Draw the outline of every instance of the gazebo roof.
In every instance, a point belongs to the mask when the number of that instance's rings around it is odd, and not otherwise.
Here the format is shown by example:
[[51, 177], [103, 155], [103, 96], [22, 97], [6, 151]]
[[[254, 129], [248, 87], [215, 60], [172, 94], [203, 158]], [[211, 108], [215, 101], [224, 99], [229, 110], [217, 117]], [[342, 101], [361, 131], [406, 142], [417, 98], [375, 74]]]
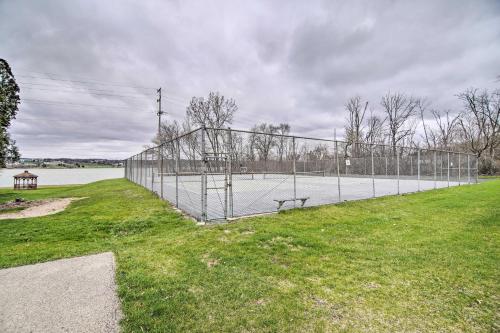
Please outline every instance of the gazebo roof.
[[15, 177], [13, 178], [37, 178], [38, 176], [29, 172], [26, 169], [24, 172], [13, 176]]

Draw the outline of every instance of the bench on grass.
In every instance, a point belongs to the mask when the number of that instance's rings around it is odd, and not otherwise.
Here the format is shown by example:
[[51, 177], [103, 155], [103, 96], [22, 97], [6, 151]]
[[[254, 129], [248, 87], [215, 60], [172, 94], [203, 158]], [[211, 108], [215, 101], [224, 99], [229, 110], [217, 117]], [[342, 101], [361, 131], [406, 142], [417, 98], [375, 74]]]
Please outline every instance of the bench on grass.
[[301, 198], [278, 199], [272, 200], [278, 203], [278, 208], [276, 209], [280, 210], [284, 203], [290, 201], [301, 201], [301, 207], [303, 207], [305, 203], [309, 198], [310, 197], [303, 197]]

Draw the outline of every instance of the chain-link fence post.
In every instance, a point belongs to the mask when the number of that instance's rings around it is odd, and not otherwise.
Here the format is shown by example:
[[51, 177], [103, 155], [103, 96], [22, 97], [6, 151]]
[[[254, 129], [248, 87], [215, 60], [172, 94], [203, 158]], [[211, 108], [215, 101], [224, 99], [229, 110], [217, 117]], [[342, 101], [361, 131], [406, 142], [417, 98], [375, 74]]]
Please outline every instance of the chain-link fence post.
[[377, 196], [376, 195], [375, 188], [375, 182], [374, 165], [374, 156], [373, 145], [372, 143], [370, 147], [371, 149], [371, 166], [372, 184], [372, 189], [373, 197]]
[[229, 176], [228, 187], [228, 194], [229, 198], [228, 202], [229, 206], [228, 209], [229, 213], [229, 217], [232, 218], [234, 213], [233, 208], [233, 191], [232, 170], [232, 162], [233, 152], [232, 147], [233, 149], [232, 140], [232, 132], [231, 128], [228, 128], [228, 145], [229, 143], [228, 152], [228, 172]]
[[[227, 145], [226, 143], [225, 152], [224, 151], [224, 147], [222, 148], [223, 152], [220, 152], [221, 156], [217, 156], [217, 162], [222, 161], [223, 165], [222, 168], [223, 173], [224, 171], [224, 205], [223, 209], [224, 215], [224, 219], [227, 219], [228, 213], [228, 191], [229, 177], [228, 162], [229, 164], [228, 156], [228, 152]], [[224, 134], [222, 134], [222, 138], [224, 141]], [[222, 130], [222, 133], [224, 133], [224, 130]]]
[[293, 159], [292, 161], [293, 165], [293, 199], [294, 199], [293, 203], [294, 205], [294, 209], [296, 206], [296, 197], [297, 199], [296, 192], [296, 152], [295, 141], [295, 137], [292, 137], [292, 143], [293, 155], [292, 153]]
[[[155, 166], [154, 159], [154, 149], [151, 149], [151, 168], [151, 191], [155, 192], [154, 191], [154, 164]], [[156, 194], [158, 195], [157, 191]]]
[[131, 157], [131, 165], [130, 176], [131, 180], [135, 183], [135, 155]]
[[447, 152], [447, 187], [451, 186], [450, 185], [450, 152]]
[[149, 164], [149, 158], [150, 158], [149, 154], [149, 150], [146, 150], [145, 153], [145, 186], [148, 190], [150, 185], [148, 182], [149, 174], [151, 170], [150, 171]]
[[162, 150], [163, 145], [159, 145], [158, 148], [158, 168], [160, 184], [160, 196], [163, 200], [164, 199], [163, 186], [164, 181], [163, 168], [163, 154]]
[[400, 172], [399, 153], [396, 147], [396, 155], [397, 173], [397, 193], [399, 196], [400, 192]]
[[409, 155], [410, 159], [410, 175], [412, 178], [413, 174], [413, 159], [411, 153], [411, 151]]
[[384, 149], [385, 164], [385, 168], [386, 178], [388, 177], [388, 163], [387, 154]]
[[201, 221], [206, 223], [207, 217], [207, 211], [206, 207], [207, 195], [207, 158], [205, 149], [205, 133], [206, 129], [203, 125], [201, 135], [201, 159], [202, 164], [201, 169], [202, 173], [201, 178]]
[[142, 183], [143, 177], [143, 152], [140, 153], [139, 168], [140, 172], [139, 175], [140, 179], [139, 177], [139, 183], [142, 187], [143, 185], [143, 181]]
[[479, 159], [476, 155], [475, 173], [475, 182], [477, 185], [478, 181], [479, 167]]
[[143, 186], [147, 189], [148, 189], [148, 184], [149, 170], [150, 172], [148, 165], [148, 150], [145, 150], [143, 159], [144, 158], [143, 162], [144, 174], [143, 182], [144, 182]]
[[417, 148], [417, 188], [419, 193], [420, 191], [420, 178], [421, 180], [420, 165], [421, 161], [420, 160], [420, 156], [421, 152], [420, 148]]
[[339, 142], [335, 141], [335, 147], [336, 165], [337, 178], [338, 196], [338, 201], [341, 202], [341, 193], [340, 174], [340, 166], [338, 150], [338, 143]]
[[179, 206], [179, 179], [180, 159], [180, 141], [178, 137], [172, 144], [175, 144], [176, 147], [175, 152], [176, 156], [175, 157], [175, 201], [176, 199], [175, 204], [177, 209]]
[[458, 156], [458, 184], [460, 187], [461, 183], [461, 155], [459, 151]]
[[128, 173], [129, 180], [134, 181], [134, 158], [133, 156], [128, 159], [130, 164], [129, 168]]
[[437, 153], [434, 149], [433, 154], [434, 170], [434, 189], [438, 188], [437, 187]]
[[139, 182], [139, 154], [136, 154], [134, 157], [134, 183], [138, 184]]
[[471, 155], [467, 154], [467, 171], [468, 179], [468, 183], [469, 185], [471, 181], [470, 180], [470, 156]]

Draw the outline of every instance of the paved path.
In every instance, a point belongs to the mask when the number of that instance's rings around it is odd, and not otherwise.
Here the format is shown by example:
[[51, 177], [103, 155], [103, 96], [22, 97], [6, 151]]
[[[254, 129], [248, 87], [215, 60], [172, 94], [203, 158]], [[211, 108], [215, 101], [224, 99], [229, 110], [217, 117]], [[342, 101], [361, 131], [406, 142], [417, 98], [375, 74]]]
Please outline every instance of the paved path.
[[115, 263], [113, 254], [108, 252], [100, 254], [60, 260], [49, 262], [0, 270], [0, 332], [6, 333], [12, 332], [119, 332], [118, 322], [121, 316], [114, 278]]

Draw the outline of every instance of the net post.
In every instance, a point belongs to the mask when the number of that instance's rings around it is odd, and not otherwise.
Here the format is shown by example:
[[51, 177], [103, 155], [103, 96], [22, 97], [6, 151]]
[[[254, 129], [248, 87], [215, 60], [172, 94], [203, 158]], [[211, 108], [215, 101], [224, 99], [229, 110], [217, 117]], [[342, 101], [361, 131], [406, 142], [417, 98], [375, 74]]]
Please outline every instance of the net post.
[[458, 153], [458, 184], [460, 187], [461, 183], [461, 155], [459, 151]]
[[447, 155], [447, 187], [451, 186], [450, 185], [450, 153], [448, 150]]
[[206, 167], [207, 159], [206, 161], [205, 140], [205, 126], [203, 126], [201, 130], [202, 131], [201, 136], [201, 160], [202, 164], [201, 169], [202, 172], [201, 177], [201, 222], [205, 223], [207, 219], [206, 203], [207, 197], [206, 193], [207, 189], [206, 179], [207, 181], [206, 172], [207, 172]]
[[179, 206], [179, 174], [180, 154], [180, 145], [179, 138], [177, 138], [175, 142], [176, 147], [175, 152], [176, 156], [175, 157], [175, 188], [176, 204], [176, 208], [180, 207]]
[[419, 148], [417, 148], [417, 170], [418, 188], [418, 192], [420, 192], [420, 178], [421, 180], [420, 165], [421, 161], [420, 159], [421, 149]]
[[292, 156], [293, 156], [292, 162], [293, 172], [293, 195], [294, 203], [293, 201], [294, 207], [295, 209], [296, 205], [296, 152], [295, 141], [295, 137], [292, 137], [292, 148], [293, 152]]
[[437, 187], [436, 181], [437, 179], [437, 153], [435, 149], [434, 151], [434, 155], [433, 153], [434, 157], [434, 189], [438, 188]]
[[163, 185], [164, 181], [163, 176], [163, 160], [162, 145], [159, 145], [158, 148], [158, 159], [160, 174], [160, 196], [163, 200], [164, 199], [164, 195], [163, 190], [164, 192]]
[[467, 154], [467, 166], [468, 180], [468, 184], [470, 184], [471, 183], [470, 178], [470, 156], [471, 155]]
[[234, 216], [233, 203], [233, 190], [232, 169], [232, 158], [233, 154], [232, 147], [233, 149], [232, 142], [232, 131], [230, 127], [228, 129], [228, 142], [229, 146], [228, 153], [228, 176], [229, 174], [228, 189], [229, 205], [228, 209], [229, 213], [229, 217], [232, 218]]
[[399, 152], [397, 150], [397, 146], [396, 148], [396, 152], [397, 176], [397, 193], [399, 196], [400, 192], [400, 165], [399, 160], [400, 160], [399, 156]]
[[371, 166], [372, 184], [372, 189], [373, 197], [375, 197], [376, 196], [375, 189], [374, 164], [374, 157], [373, 144], [370, 145], [371, 151]]

